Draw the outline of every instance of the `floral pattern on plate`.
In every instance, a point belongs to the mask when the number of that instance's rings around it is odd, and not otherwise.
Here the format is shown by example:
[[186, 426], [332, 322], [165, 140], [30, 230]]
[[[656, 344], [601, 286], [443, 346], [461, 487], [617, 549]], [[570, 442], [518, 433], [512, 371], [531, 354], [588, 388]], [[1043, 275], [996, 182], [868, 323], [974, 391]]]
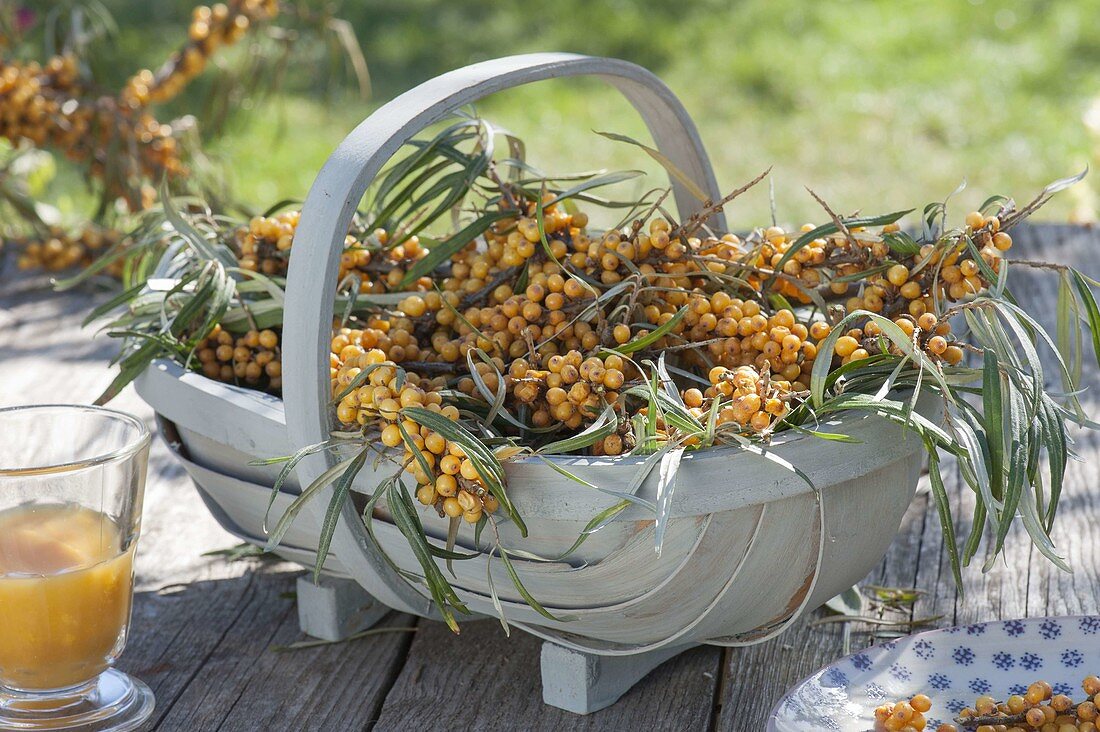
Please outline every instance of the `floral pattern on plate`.
[[932, 698], [928, 729], [934, 729], [985, 693], [1001, 699], [1013, 694], [1022, 694], [1028, 684], [1041, 678], [1052, 684], [1055, 692], [1083, 698], [1079, 683], [1089, 674], [1100, 673], [1100, 616], [1034, 618], [991, 622], [930, 631], [882, 643], [839, 660], [801, 681], [776, 704], [769, 718], [767, 732], [868, 732], [874, 728], [874, 708], [885, 702], [905, 699], [922, 692]]

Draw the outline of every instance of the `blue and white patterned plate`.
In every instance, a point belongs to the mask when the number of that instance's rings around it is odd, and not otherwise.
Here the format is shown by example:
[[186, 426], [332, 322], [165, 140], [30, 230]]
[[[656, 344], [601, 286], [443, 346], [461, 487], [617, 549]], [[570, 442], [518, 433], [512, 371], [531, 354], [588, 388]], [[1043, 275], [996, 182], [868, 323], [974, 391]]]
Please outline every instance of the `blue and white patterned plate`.
[[983, 623], [926, 632], [879, 644], [837, 661], [800, 682], [779, 701], [769, 717], [768, 732], [867, 732], [874, 727], [874, 709], [883, 703], [901, 700], [920, 692], [932, 699], [928, 729], [933, 729], [985, 693], [1001, 700], [1012, 694], [1022, 694], [1030, 683], [1043, 678], [1059, 693], [1081, 698], [1081, 679], [1090, 674], [1100, 674], [1100, 616], [1034, 618]]

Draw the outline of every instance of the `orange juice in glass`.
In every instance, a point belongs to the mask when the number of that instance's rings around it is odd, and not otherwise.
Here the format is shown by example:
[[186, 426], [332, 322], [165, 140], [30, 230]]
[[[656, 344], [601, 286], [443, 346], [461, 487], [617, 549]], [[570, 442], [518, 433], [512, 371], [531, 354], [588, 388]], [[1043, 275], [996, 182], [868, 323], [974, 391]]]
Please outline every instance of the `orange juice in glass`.
[[78, 406], [44, 406], [0, 409], [0, 730], [75, 730], [81, 732], [117, 732], [136, 729], [153, 713], [153, 695], [146, 686], [111, 667], [124, 648], [129, 623], [133, 590], [133, 560], [139, 528], [150, 437], [142, 422], [113, 410]]

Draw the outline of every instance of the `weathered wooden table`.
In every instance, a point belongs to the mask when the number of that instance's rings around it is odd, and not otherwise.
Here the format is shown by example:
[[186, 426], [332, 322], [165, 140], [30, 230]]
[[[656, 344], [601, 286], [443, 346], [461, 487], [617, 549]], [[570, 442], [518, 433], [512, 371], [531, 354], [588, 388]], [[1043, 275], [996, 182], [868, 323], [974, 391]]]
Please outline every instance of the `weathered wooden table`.
[[[768, 711], [789, 685], [842, 654], [846, 636], [853, 649], [871, 642], [868, 625], [813, 625], [818, 611], [776, 641], [748, 649], [697, 648], [665, 663], [612, 707], [584, 718], [542, 705], [539, 678], [539, 641], [518, 631], [506, 639], [496, 619], [463, 623], [461, 636], [454, 636], [442, 625], [393, 613], [382, 625], [399, 630], [341, 644], [280, 653], [272, 648], [301, 640], [292, 592], [299, 567], [255, 558], [232, 562], [203, 554], [236, 543], [207, 513], [186, 476], [159, 441], [154, 443], [137, 571], [137, 594], [131, 638], [121, 666], [145, 680], [157, 694], [157, 709], [151, 729], [196, 732], [211, 730], [276, 731], [582, 729], [763, 730]], [[942, 545], [940, 527], [924, 483], [884, 561], [865, 583], [923, 590], [911, 613], [914, 618], [940, 617], [935, 626], [1046, 614], [1100, 612], [1100, 488], [1096, 483], [1100, 435], [1078, 432], [1075, 447], [1082, 462], [1071, 463], [1054, 537], [1076, 571], [1069, 575], [1053, 569], [1030, 545], [1022, 529], [1014, 534], [1004, 560], [983, 576], [979, 561], [964, 573], [965, 595], [957, 593]], [[0, 405], [91, 401], [113, 377], [108, 365], [115, 343], [78, 327], [84, 313], [105, 295], [88, 291], [59, 294], [33, 288], [9, 271], [0, 273]], [[1072, 263], [1094, 275], [1100, 274], [1100, 232], [1082, 228], [1038, 225], [1018, 231], [1013, 255]], [[1014, 293], [1041, 322], [1053, 325], [1056, 278], [1015, 268]], [[967, 531], [969, 497], [949, 464], [944, 471], [962, 533]], [[152, 420], [151, 411], [128, 389], [113, 405]], [[1085, 386], [1100, 387], [1096, 362], [1086, 362]], [[1100, 396], [1086, 391], [1082, 401], [1095, 417]]]

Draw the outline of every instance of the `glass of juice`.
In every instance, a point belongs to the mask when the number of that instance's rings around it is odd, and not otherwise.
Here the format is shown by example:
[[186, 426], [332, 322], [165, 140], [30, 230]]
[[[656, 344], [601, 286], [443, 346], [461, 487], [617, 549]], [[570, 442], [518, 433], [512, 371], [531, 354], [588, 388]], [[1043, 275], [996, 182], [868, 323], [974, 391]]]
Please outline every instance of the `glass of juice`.
[[69, 405], [49, 405], [0, 409], [0, 730], [77, 730], [81, 732], [136, 730], [152, 713], [155, 701], [148, 686], [111, 667], [124, 649], [130, 620], [133, 589], [133, 560], [139, 532], [150, 438], [146, 425], [132, 416], [103, 408]]

